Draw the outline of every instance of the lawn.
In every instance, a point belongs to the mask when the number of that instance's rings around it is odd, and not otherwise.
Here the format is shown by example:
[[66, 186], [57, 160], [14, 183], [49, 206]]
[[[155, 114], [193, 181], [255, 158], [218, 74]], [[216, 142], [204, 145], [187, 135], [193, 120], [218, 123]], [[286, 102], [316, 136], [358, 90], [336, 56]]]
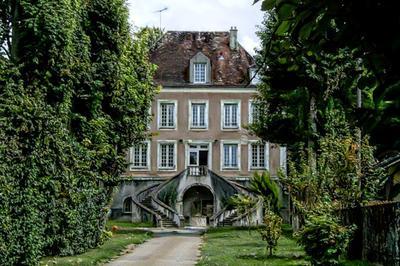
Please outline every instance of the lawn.
[[[246, 230], [238, 228], [224, 228], [210, 229], [204, 236], [205, 243], [202, 245], [201, 258], [197, 265], [200, 266], [235, 266], [239, 265], [244, 266], [249, 265], [253, 266], [262, 265], [280, 266], [291, 265], [311, 265], [306, 259], [306, 257], [302, 247], [298, 246], [291, 236], [291, 230], [284, 226], [282, 235], [279, 241], [277, 249], [272, 257], [266, 256], [265, 242], [261, 238], [257, 230], [251, 230], [251, 234]], [[368, 264], [364, 262], [347, 261], [342, 264], [348, 266], [367, 266]]]
[[79, 255], [66, 257], [46, 257], [41, 260], [40, 265], [97, 265], [106, 262], [119, 255], [125, 250], [128, 245], [133, 244], [140, 244], [152, 237], [150, 233], [135, 229], [138, 227], [150, 227], [151, 225], [143, 223], [138, 224], [134, 224], [127, 222], [122, 222], [110, 221], [106, 224], [109, 231], [114, 224], [120, 229], [113, 233], [112, 238], [108, 240], [100, 247], [90, 250], [85, 253]]

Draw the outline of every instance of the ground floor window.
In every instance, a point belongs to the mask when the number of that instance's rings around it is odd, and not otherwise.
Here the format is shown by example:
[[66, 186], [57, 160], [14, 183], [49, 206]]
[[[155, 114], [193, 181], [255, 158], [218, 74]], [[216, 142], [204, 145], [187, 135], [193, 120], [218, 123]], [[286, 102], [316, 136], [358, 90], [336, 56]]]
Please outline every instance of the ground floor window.
[[131, 164], [131, 169], [147, 169], [149, 165], [149, 145], [148, 141], [143, 143], [137, 144], [132, 147], [130, 152]]
[[222, 155], [222, 163], [223, 169], [238, 169], [239, 167], [239, 161], [240, 157], [239, 152], [239, 144], [235, 143], [225, 143], [223, 144]]
[[129, 197], [125, 199], [123, 203], [123, 212], [127, 213], [131, 213], [132, 211], [132, 201], [131, 197]]
[[176, 143], [174, 142], [161, 142], [163, 143], [159, 143], [158, 163], [159, 169], [175, 170], [176, 166]]
[[264, 143], [260, 142], [256, 142], [254, 143], [250, 143], [249, 146], [249, 157], [250, 169], [267, 169], [268, 160], [267, 155], [267, 145]]

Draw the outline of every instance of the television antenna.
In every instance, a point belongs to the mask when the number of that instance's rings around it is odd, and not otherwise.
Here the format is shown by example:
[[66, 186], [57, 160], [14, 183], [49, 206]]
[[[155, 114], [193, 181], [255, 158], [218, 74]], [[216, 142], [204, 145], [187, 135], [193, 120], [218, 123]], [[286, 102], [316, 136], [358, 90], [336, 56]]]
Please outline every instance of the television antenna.
[[160, 27], [160, 31], [161, 29], [161, 27], [162, 23], [161, 25], [162, 21], [162, 12], [166, 11], [167, 9], [168, 11], [168, 7], [165, 7], [162, 9], [154, 11], [154, 13], [159, 13]]

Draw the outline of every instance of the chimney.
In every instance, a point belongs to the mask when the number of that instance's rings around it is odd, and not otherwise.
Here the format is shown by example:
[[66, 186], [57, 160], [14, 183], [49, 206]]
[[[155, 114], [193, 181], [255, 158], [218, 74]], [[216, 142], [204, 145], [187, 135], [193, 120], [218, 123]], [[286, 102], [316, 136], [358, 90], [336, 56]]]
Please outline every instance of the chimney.
[[237, 51], [238, 49], [237, 35], [238, 29], [237, 31], [236, 25], [235, 27], [231, 27], [230, 32], [230, 42], [229, 40], [230, 49], [233, 50]]

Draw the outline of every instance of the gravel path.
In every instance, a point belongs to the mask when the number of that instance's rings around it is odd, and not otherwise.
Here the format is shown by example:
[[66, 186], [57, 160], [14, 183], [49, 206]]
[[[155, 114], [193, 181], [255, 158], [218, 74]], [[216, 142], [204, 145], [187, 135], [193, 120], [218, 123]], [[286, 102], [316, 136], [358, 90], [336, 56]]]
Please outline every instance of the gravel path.
[[168, 266], [191, 265], [195, 265], [196, 262], [200, 254], [199, 247], [201, 243], [201, 238], [199, 234], [155, 234], [153, 238], [135, 248], [133, 252], [122, 256], [108, 264], [108, 266], [123, 266], [127, 265], [144, 266]]

